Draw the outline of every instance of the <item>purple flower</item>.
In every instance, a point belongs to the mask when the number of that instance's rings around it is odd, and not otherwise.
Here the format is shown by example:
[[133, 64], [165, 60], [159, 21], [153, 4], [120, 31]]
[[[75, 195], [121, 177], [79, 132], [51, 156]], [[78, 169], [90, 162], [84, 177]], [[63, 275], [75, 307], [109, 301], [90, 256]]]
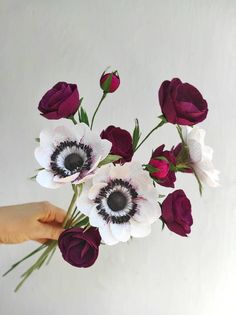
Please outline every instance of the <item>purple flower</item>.
[[183, 190], [177, 190], [169, 194], [163, 202], [161, 206], [161, 210], [162, 214], [160, 218], [167, 226], [171, 231], [181, 236], [187, 236], [191, 231], [191, 226], [193, 223], [191, 212], [191, 205], [190, 201], [185, 194]]
[[68, 263], [76, 267], [82, 267], [87, 268], [94, 264], [98, 256], [99, 251], [99, 247], [101, 240], [100, 234], [96, 228], [92, 227], [85, 231], [79, 227], [75, 227], [70, 229], [65, 230], [60, 236], [58, 242], [59, 247], [63, 257]]
[[116, 70], [115, 72], [109, 73], [103, 73], [100, 79], [100, 85], [102, 89], [105, 93], [111, 93], [115, 92], [118, 88], [120, 84], [120, 78]]
[[134, 153], [133, 151], [132, 142], [132, 138], [129, 132], [126, 130], [111, 125], [104, 130], [102, 131], [101, 135], [100, 135], [102, 139], [106, 139], [112, 143], [111, 154], [122, 156], [122, 159], [119, 160], [114, 163], [123, 163], [131, 161], [132, 158]]
[[208, 106], [206, 100], [202, 96], [200, 92], [193, 86], [188, 83], [182, 83], [180, 79], [175, 78], [170, 81], [167, 80], [162, 83], [159, 92], [159, 100], [162, 112], [169, 123], [175, 124], [192, 126], [202, 121], [206, 118], [208, 111]]
[[62, 118], [68, 118], [74, 115], [78, 109], [80, 104], [79, 95], [78, 89], [76, 84], [69, 84], [65, 82], [58, 82], [53, 88], [46, 92], [46, 93], [42, 98], [39, 104], [38, 108], [41, 113], [41, 115], [48, 119], [54, 119], [56, 120]]
[[160, 185], [167, 187], [174, 187], [174, 183], [176, 180], [175, 172], [171, 169], [171, 165], [175, 166], [176, 162], [176, 160], [173, 151], [164, 150], [165, 145], [164, 144], [160, 146], [152, 153], [152, 156], [149, 162], [149, 164], [153, 167], [158, 169], [158, 170], [154, 172], [150, 172], [151, 177], [157, 180]]

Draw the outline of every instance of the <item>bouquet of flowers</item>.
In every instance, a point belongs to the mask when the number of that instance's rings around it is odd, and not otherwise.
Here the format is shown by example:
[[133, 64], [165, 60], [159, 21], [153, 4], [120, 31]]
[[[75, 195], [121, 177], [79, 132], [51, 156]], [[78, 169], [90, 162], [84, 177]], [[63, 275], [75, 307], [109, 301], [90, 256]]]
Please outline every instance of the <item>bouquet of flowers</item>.
[[[58, 246], [65, 261], [76, 267], [87, 268], [94, 264], [98, 256], [100, 245], [114, 245], [120, 242], [126, 242], [130, 239], [144, 237], [150, 234], [152, 224], [160, 219], [162, 228], [166, 227], [173, 232], [184, 237], [190, 233], [193, 222], [190, 201], [183, 190], [179, 189], [164, 196], [159, 193], [160, 186], [175, 188], [176, 173], [181, 172], [195, 176], [199, 187], [200, 195], [204, 183], [215, 188], [218, 184], [218, 177], [219, 173], [212, 164], [213, 150], [208, 146], [204, 144], [205, 131], [196, 125], [201, 122], [207, 117], [208, 106], [206, 101], [195, 87], [188, 83], [182, 83], [180, 79], [176, 78], [164, 81], [159, 88], [159, 102], [162, 113], [158, 118], [158, 124], [142, 139], [138, 120], [136, 118], [132, 134], [128, 131], [112, 125], [107, 127], [99, 134], [92, 131], [96, 115], [102, 104], [109, 94], [113, 93], [119, 88], [120, 78], [117, 71], [103, 73], [100, 79], [100, 86], [103, 92], [101, 99], [90, 120], [82, 104], [77, 85], [64, 82], [59, 82], [43, 96], [39, 104], [38, 108], [42, 116], [50, 120], [68, 119], [72, 121], [71, 128], [59, 126], [52, 130], [42, 130], [37, 140], [38, 146], [35, 150], [35, 157], [41, 167], [33, 178], [42, 186], [51, 189], [56, 189], [71, 184], [73, 195], [63, 224], [64, 230], [57, 241], [48, 241], [13, 265], [4, 275], [8, 273], [28, 258], [40, 252], [41, 254], [32, 266], [23, 274], [22, 278], [15, 291], [19, 289], [25, 281], [33, 272], [49, 262]], [[141, 162], [135, 160], [135, 153], [144, 143], [149, 136], [167, 123], [174, 124], [181, 140], [167, 151], [164, 144], [154, 148], [150, 155], [149, 161]]]

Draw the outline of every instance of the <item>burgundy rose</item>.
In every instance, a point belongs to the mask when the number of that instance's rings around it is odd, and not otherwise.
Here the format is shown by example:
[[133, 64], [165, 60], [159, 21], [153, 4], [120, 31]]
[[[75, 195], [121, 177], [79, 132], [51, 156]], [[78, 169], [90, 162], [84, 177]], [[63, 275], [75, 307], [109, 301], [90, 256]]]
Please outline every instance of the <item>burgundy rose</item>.
[[105, 93], [111, 93], [115, 92], [118, 88], [120, 84], [120, 78], [117, 71], [110, 73], [103, 73], [100, 79], [100, 85], [102, 89]]
[[134, 153], [133, 151], [132, 142], [132, 137], [128, 131], [111, 125], [104, 130], [102, 131], [101, 135], [100, 135], [102, 139], [106, 139], [112, 143], [111, 154], [122, 156], [122, 159], [119, 160], [114, 163], [123, 163], [131, 161], [132, 158]]
[[157, 180], [160, 185], [167, 187], [174, 187], [174, 183], [176, 179], [175, 173], [171, 167], [171, 166], [175, 166], [176, 162], [176, 160], [173, 151], [164, 150], [165, 145], [164, 144], [160, 146], [152, 153], [152, 156], [148, 164], [157, 169], [157, 171], [152, 172], [151, 170], [150, 173], [151, 177]]
[[191, 226], [193, 223], [191, 212], [191, 205], [190, 201], [185, 194], [183, 190], [177, 190], [172, 193], [168, 195], [164, 201], [161, 206], [161, 210], [162, 214], [160, 218], [167, 226], [171, 231], [181, 236], [187, 236], [191, 231]]
[[74, 115], [78, 109], [80, 104], [79, 95], [78, 89], [76, 84], [69, 84], [65, 82], [58, 82], [53, 88], [46, 92], [46, 93], [42, 98], [39, 104], [38, 108], [41, 113], [41, 115], [48, 119], [53, 119], [68, 118]]
[[99, 251], [99, 247], [101, 240], [100, 234], [96, 228], [92, 227], [85, 231], [78, 227], [76, 227], [63, 231], [59, 238], [58, 243], [60, 249], [63, 257], [68, 263], [74, 266], [87, 268], [94, 264], [98, 256]]
[[206, 118], [208, 111], [208, 106], [206, 100], [202, 96], [200, 92], [193, 86], [188, 83], [182, 83], [180, 79], [175, 78], [170, 81], [164, 81], [161, 86], [159, 90], [159, 101], [163, 115], [164, 115], [168, 122], [175, 124], [192, 126], [202, 121]]

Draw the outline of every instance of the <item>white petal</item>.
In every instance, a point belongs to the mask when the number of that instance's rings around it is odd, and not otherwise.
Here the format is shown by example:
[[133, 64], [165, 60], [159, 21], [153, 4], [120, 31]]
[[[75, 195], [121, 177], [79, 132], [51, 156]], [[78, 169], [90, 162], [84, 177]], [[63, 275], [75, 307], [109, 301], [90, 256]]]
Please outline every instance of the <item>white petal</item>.
[[73, 182], [79, 175], [79, 173], [75, 173], [75, 174], [65, 177], [61, 177], [58, 175], [57, 174], [54, 178], [54, 181], [61, 183], [66, 183]]
[[52, 146], [53, 132], [52, 130], [47, 130], [45, 129], [41, 131], [40, 134], [39, 139], [40, 137], [40, 146], [44, 147], [42, 148], [47, 148]]
[[197, 162], [201, 161], [202, 157], [202, 147], [200, 143], [194, 140], [189, 140], [188, 143], [189, 152], [191, 160], [193, 163], [197, 163]]
[[83, 142], [89, 145], [93, 150], [93, 154], [96, 156], [101, 156], [102, 160], [103, 159], [108, 155], [110, 151], [112, 146], [111, 142], [105, 139], [101, 139], [99, 135], [93, 132], [88, 128], [87, 129], [86, 127], [85, 132], [82, 142]]
[[99, 183], [104, 182], [104, 183], [109, 181], [110, 174], [110, 170], [112, 166], [110, 164], [108, 165], [103, 166], [96, 171], [96, 175], [93, 178], [93, 184], [95, 184]]
[[107, 225], [106, 221], [104, 220], [102, 216], [98, 214], [98, 210], [96, 208], [97, 205], [94, 205], [89, 215], [89, 220], [91, 225], [95, 227], [100, 227], [106, 225]]
[[47, 188], [51, 188], [53, 189], [61, 187], [63, 185], [62, 183], [58, 183], [54, 181], [54, 176], [52, 172], [46, 170], [42, 170], [37, 174], [36, 181], [42, 186]]
[[94, 204], [88, 197], [88, 192], [91, 187], [91, 182], [87, 182], [83, 185], [83, 189], [82, 192], [80, 196], [78, 196], [76, 204], [79, 211], [89, 216], [90, 213], [94, 205]]
[[63, 142], [67, 140], [74, 141], [79, 141], [83, 135], [83, 133], [81, 136], [81, 133], [79, 129], [74, 126], [69, 128], [64, 126], [59, 126], [55, 128], [53, 132], [53, 143], [55, 146], [59, 144], [61, 142]]
[[96, 198], [102, 188], [106, 187], [109, 184], [105, 183], [99, 183], [94, 185], [90, 188], [90, 189], [88, 193], [88, 198], [92, 200]]
[[132, 219], [130, 220], [131, 230], [131, 236], [136, 237], [144, 237], [148, 236], [151, 232], [151, 225], [147, 224], [142, 224], [137, 222]]
[[130, 178], [130, 169], [128, 165], [127, 164], [129, 163], [127, 163], [123, 165], [115, 165], [117, 166], [112, 165], [110, 172], [110, 175], [111, 179], [115, 179], [116, 178], [125, 180], [129, 180]]
[[159, 213], [158, 212], [158, 208], [157, 204], [154, 204], [148, 201], [144, 200], [139, 200], [138, 202], [138, 206], [137, 211], [133, 217], [134, 220], [138, 222], [140, 222], [144, 224], [150, 224], [156, 221], [158, 218]]
[[108, 224], [105, 225], [99, 228], [99, 232], [102, 238], [103, 242], [107, 244], [108, 245], [114, 245], [118, 243], [119, 242], [112, 234], [110, 228]]
[[110, 228], [112, 233], [115, 238], [116, 239], [123, 242], [127, 242], [130, 238], [130, 223], [128, 222], [126, 223], [120, 224], [116, 224], [110, 223]]
[[50, 164], [51, 160], [50, 157], [51, 157], [52, 151], [50, 147], [46, 148], [46, 147], [44, 148], [40, 146], [35, 149], [34, 154], [36, 159], [41, 166], [47, 169], [50, 169]]

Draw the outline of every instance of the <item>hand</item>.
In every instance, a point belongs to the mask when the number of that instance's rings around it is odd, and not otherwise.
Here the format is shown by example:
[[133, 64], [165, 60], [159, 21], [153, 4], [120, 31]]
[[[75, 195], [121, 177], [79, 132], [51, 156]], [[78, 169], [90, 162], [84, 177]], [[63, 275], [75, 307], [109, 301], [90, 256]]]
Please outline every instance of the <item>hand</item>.
[[63, 230], [62, 225], [66, 215], [65, 211], [53, 205], [48, 202], [37, 202], [25, 204], [12, 206], [0, 207], [0, 243], [4, 243], [8, 244], [13, 243], [20, 243], [29, 240], [35, 240], [43, 243], [50, 239], [57, 240], [60, 234]]

